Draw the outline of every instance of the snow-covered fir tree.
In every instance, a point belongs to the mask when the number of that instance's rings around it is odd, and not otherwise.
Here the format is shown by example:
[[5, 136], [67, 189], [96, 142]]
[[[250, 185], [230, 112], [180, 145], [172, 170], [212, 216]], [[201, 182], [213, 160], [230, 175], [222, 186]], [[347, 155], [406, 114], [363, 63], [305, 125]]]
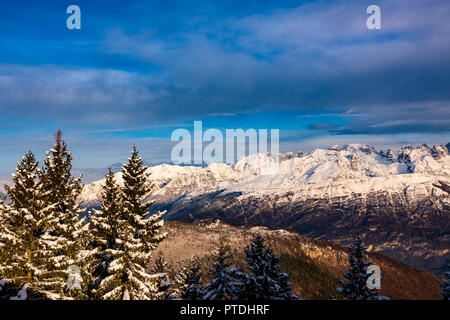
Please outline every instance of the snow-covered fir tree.
[[444, 275], [446, 278], [446, 280], [442, 283], [441, 284], [442, 291], [441, 292], [443, 300], [450, 300], [450, 261], [446, 261], [448, 262], [445, 265], [445, 270]]
[[178, 295], [176, 291], [172, 286], [171, 273], [172, 275], [172, 268], [166, 260], [163, 252], [159, 251], [155, 259], [154, 265], [151, 271], [152, 276], [157, 279], [158, 283], [157, 299], [170, 300], [175, 300], [179, 299]]
[[143, 264], [148, 262], [152, 252], [163, 238], [158, 233], [162, 225], [162, 221], [158, 222], [160, 217], [165, 213], [157, 213], [153, 219], [147, 219], [149, 215], [149, 210], [154, 201], [143, 202], [145, 197], [152, 189], [152, 185], [148, 182], [149, 173], [147, 173], [147, 166], [143, 165], [143, 160], [138, 156], [138, 152], [134, 146], [128, 163], [122, 167], [122, 177], [124, 181], [124, 185], [122, 189], [123, 195], [123, 205], [126, 218], [133, 229], [134, 233], [130, 236], [134, 239], [140, 240], [136, 247], [143, 253], [135, 257], [136, 262]]
[[226, 245], [222, 244], [216, 248], [214, 254], [215, 260], [212, 268], [209, 273], [214, 277], [204, 288], [205, 292], [203, 298], [205, 300], [236, 300], [241, 294], [243, 287], [243, 283], [239, 279], [242, 272], [236, 268], [230, 268], [231, 264], [230, 260], [231, 256], [229, 249]]
[[371, 264], [371, 261], [364, 261], [367, 256], [364, 245], [361, 239], [357, 237], [351, 247], [348, 259], [350, 267], [347, 272], [343, 273], [345, 280], [339, 280], [342, 286], [336, 290], [340, 294], [347, 300], [378, 300], [376, 289], [369, 289], [367, 285], [367, 280], [372, 274], [368, 272], [368, 268]]
[[93, 279], [90, 290], [93, 298], [102, 299], [102, 293], [97, 290], [102, 281], [110, 275], [109, 271], [109, 265], [114, 259], [118, 259], [121, 255], [125, 254], [123, 242], [123, 233], [126, 227], [126, 223], [123, 212], [121, 190], [117, 184], [113, 173], [110, 168], [105, 180], [105, 184], [103, 187], [101, 210], [94, 210], [93, 214], [90, 218], [91, 233], [90, 236], [91, 242], [89, 246], [91, 250], [88, 254], [89, 271], [91, 272]]
[[154, 280], [156, 284], [156, 288], [155, 299], [160, 300], [176, 300], [175, 291], [170, 288], [172, 284], [168, 274], [166, 273], [152, 273], [151, 276]]
[[48, 285], [46, 278], [48, 274], [48, 260], [45, 255], [46, 249], [45, 244], [42, 238], [46, 230], [47, 225], [46, 216], [48, 210], [41, 198], [42, 186], [38, 164], [33, 153], [29, 151], [17, 165], [16, 173], [12, 175], [13, 186], [5, 186], [11, 205], [0, 204], [2, 230], [0, 234], [0, 245], [4, 253], [0, 259], [0, 278], [6, 278], [17, 287], [31, 288], [36, 292], [45, 292]]
[[178, 286], [178, 298], [185, 300], [200, 300], [204, 298], [205, 293], [203, 289], [203, 285], [201, 279], [200, 266], [195, 259], [189, 259], [183, 266], [177, 274], [175, 279]]
[[[45, 254], [49, 261], [47, 282], [51, 283], [49, 290], [61, 298], [71, 298], [82, 299], [87, 298], [86, 294], [88, 285], [90, 281], [84, 260], [88, 239], [87, 235], [89, 227], [85, 220], [80, 218], [84, 212], [77, 203], [77, 199], [82, 189], [81, 176], [76, 179], [71, 175], [72, 163], [72, 156], [62, 138], [62, 133], [59, 129], [55, 136], [55, 143], [51, 151], [46, 153], [41, 177], [42, 183], [42, 195], [45, 206], [50, 208], [46, 216], [47, 229], [45, 235], [41, 238], [45, 241], [47, 249]], [[69, 278], [74, 276], [75, 271], [77, 278], [76, 285], [70, 285]]]
[[158, 233], [163, 224], [161, 218], [165, 212], [159, 212], [149, 216], [149, 210], [152, 202], [144, 203], [144, 198], [151, 190], [148, 181], [147, 167], [143, 163], [134, 146], [129, 162], [122, 167], [122, 175], [124, 182], [122, 190], [123, 221], [119, 227], [120, 233], [119, 249], [111, 251], [112, 259], [107, 268], [108, 276], [100, 283], [97, 291], [103, 299], [140, 300], [155, 299], [159, 280], [153, 275], [149, 274], [146, 270], [152, 253], [156, 248], [159, 242], [163, 240], [164, 236]]
[[260, 234], [256, 234], [251, 240], [250, 245], [245, 250], [245, 254], [247, 263], [247, 267], [250, 273], [245, 275], [245, 288], [241, 297], [242, 299], [257, 300], [284, 300], [297, 299], [297, 296], [293, 295], [291, 286], [287, 274], [282, 272], [278, 266], [279, 260], [272, 251], [270, 247], [266, 246], [264, 237]]
[[154, 266], [151, 271], [153, 277], [157, 279], [158, 283], [157, 285], [158, 289], [156, 294], [158, 299], [171, 300], [176, 299], [176, 295], [174, 290], [170, 288], [172, 284], [172, 282], [169, 277], [170, 267], [166, 260], [164, 255], [162, 251], [159, 251], [154, 262]]

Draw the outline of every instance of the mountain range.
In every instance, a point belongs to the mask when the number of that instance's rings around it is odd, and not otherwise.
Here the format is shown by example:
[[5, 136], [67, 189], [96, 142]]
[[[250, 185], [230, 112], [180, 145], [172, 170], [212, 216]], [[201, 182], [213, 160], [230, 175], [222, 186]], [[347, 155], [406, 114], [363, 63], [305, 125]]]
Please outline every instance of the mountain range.
[[[260, 225], [269, 227], [290, 229], [315, 239], [330, 240], [341, 245], [348, 245], [357, 235], [361, 236], [374, 252], [382, 253], [424, 270], [439, 272], [439, 268], [450, 255], [450, 201], [447, 193], [434, 185], [440, 181], [448, 182], [450, 178], [450, 159], [448, 152], [450, 145], [420, 146], [404, 146], [398, 152], [376, 150], [372, 145], [334, 146], [328, 149], [317, 149], [309, 153], [256, 154], [245, 157], [234, 164], [214, 163], [206, 167], [184, 166], [161, 164], [149, 168], [150, 180], [154, 187], [146, 200], [155, 202], [152, 210], [167, 210], [166, 219], [192, 222], [204, 219], [217, 218], [236, 225]], [[103, 179], [84, 186], [80, 201], [86, 208], [98, 207], [101, 197]], [[121, 172], [115, 174], [118, 182], [122, 183]]]

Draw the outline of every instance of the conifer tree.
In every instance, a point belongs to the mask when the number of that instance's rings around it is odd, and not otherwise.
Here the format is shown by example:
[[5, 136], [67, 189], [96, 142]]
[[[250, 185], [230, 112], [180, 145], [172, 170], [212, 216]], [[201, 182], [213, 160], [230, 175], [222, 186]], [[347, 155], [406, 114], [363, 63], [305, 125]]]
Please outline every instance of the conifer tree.
[[369, 289], [367, 285], [367, 280], [372, 275], [368, 272], [368, 268], [371, 264], [370, 260], [366, 262], [364, 260], [367, 255], [362, 241], [358, 236], [352, 245], [348, 259], [350, 266], [349, 270], [343, 274], [346, 280], [339, 280], [342, 286], [336, 290], [347, 300], [377, 300], [377, 289]]
[[205, 294], [201, 280], [200, 267], [198, 263], [195, 259], [189, 259], [178, 273], [175, 280], [178, 285], [178, 295], [180, 299], [187, 300], [201, 300]]
[[[157, 219], [147, 219], [149, 214], [149, 210], [154, 201], [144, 202], [144, 198], [152, 190], [152, 186], [148, 183], [149, 173], [147, 173], [147, 167], [143, 164], [143, 160], [138, 156], [138, 152], [134, 146], [128, 163], [122, 167], [122, 177], [124, 181], [124, 185], [122, 189], [123, 195], [123, 204], [125, 216], [130, 225], [133, 230], [133, 234], [127, 235], [134, 239], [139, 239], [138, 245], [141, 254], [135, 257], [137, 263], [147, 264], [152, 252], [156, 246], [162, 239], [157, 234], [162, 225]], [[155, 215], [162, 217], [163, 213], [159, 213]]]
[[260, 234], [256, 234], [251, 240], [250, 244], [245, 250], [247, 264], [250, 274], [245, 275], [245, 287], [242, 298], [252, 300], [283, 300], [296, 299], [297, 297], [291, 293], [292, 289], [286, 273], [282, 273], [278, 266], [279, 260], [270, 248], [265, 245], [265, 238]]
[[172, 300], [177, 299], [176, 294], [174, 290], [170, 289], [172, 283], [169, 277], [170, 267], [166, 260], [162, 251], [159, 251], [155, 260], [155, 265], [152, 269], [151, 272], [156, 281], [158, 281], [157, 299]]
[[170, 289], [172, 283], [169, 278], [169, 275], [166, 273], [158, 273], [154, 274], [151, 274], [151, 276], [156, 283], [156, 288], [155, 299], [160, 300], [174, 300], [174, 290]]
[[445, 281], [441, 284], [442, 290], [441, 292], [443, 300], [450, 300], [450, 261], [446, 261], [448, 262], [445, 265], [445, 269], [444, 276], [446, 277], [446, 281]]
[[41, 198], [42, 188], [41, 182], [38, 178], [40, 173], [34, 154], [29, 151], [17, 165], [16, 172], [13, 176], [13, 186], [5, 186], [11, 205], [7, 206], [0, 204], [0, 211], [2, 211], [2, 231], [0, 235], [0, 242], [2, 245], [4, 254], [1, 262], [0, 273], [0, 278], [3, 277], [7, 278], [18, 287], [31, 288], [36, 292], [45, 291], [46, 285], [45, 277], [47, 274], [47, 263], [45, 255], [45, 247], [42, 237], [45, 231], [47, 210]]
[[[46, 218], [47, 229], [43, 239], [46, 243], [47, 249], [46, 256], [49, 261], [48, 281], [52, 283], [49, 290], [63, 298], [71, 298], [82, 299], [87, 298], [86, 294], [88, 285], [90, 281], [84, 260], [88, 238], [87, 234], [89, 226], [81, 216], [84, 212], [77, 203], [77, 199], [82, 189], [81, 176], [76, 179], [71, 175], [72, 163], [72, 156], [62, 138], [62, 133], [59, 129], [55, 136], [55, 143], [51, 151], [46, 153], [45, 164], [41, 176], [43, 192], [42, 196], [46, 206], [50, 208]], [[84, 280], [75, 286], [69, 286], [68, 278], [72, 276], [74, 271], [79, 269], [80, 274], [78, 280]]]
[[146, 271], [152, 253], [164, 236], [157, 233], [162, 225], [161, 217], [166, 212], [159, 212], [149, 217], [149, 210], [152, 203], [144, 203], [144, 198], [151, 190], [148, 181], [147, 169], [134, 147], [128, 163], [122, 167], [122, 175], [124, 182], [122, 190], [123, 219], [119, 228], [120, 232], [120, 248], [112, 252], [112, 260], [107, 269], [109, 275], [100, 284], [98, 290], [103, 299], [139, 300], [155, 299], [158, 283], [157, 279]]
[[213, 267], [209, 273], [214, 277], [204, 288], [205, 293], [203, 297], [204, 300], [235, 300], [240, 296], [242, 288], [242, 284], [239, 280], [240, 271], [235, 268], [230, 268], [231, 264], [230, 260], [231, 256], [229, 252], [229, 248], [223, 244], [220, 244], [214, 252], [215, 260]]
[[17, 210], [21, 209], [25, 209], [31, 213], [35, 212], [39, 202], [41, 182], [38, 178], [39, 171], [37, 162], [34, 155], [30, 150], [23, 158], [17, 163], [16, 174], [12, 175], [14, 185], [12, 186], [5, 185], [5, 189], [13, 207]]
[[114, 175], [110, 168], [105, 180], [105, 184], [103, 187], [101, 210], [94, 210], [94, 214], [90, 217], [91, 233], [91, 241], [90, 248], [92, 249], [89, 253], [90, 258], [88, 261], [90, 265], [89, 269], [94, 279], [91, 285], [91, 291], [95, 298], [101, 298], [97, 290], [101, 282], [110, 275], [108, 272], [109, 265], [113, 260], [119, 256], [119, 252], [123, 251], [123, 241], [122, 237], [125, 223], [123, 212], [121, 190], [115, 181]]

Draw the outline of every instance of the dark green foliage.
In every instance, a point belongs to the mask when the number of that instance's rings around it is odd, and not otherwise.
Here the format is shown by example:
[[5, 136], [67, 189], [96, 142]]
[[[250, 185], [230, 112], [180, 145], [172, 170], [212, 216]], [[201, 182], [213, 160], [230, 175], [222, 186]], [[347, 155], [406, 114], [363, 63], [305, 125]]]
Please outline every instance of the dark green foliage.
[[291, 293], [292, 289], [287, 274], [282, 272], [278, 266], [279, 258], [273, 252], [271, 248], [265, 245], [265, 238], [260, 234], [256, 234], [251, 240], [250, 244], [245, 250], [247, 269], [251, 272], [244, 275], [244, 289], [241, 298], [252, 300], [285, 300], [296, 299], [297, 297]]
[[[119, 233], [110, 235], [110, 243], [115, 243], [115, 249], [107, 249], [107, 261], [103, 262], [104, 269], [102, 278], [97, 283], [96, 295], [102, 299], [125, 300], [140, 300], [155, 299], [161, 280], [146, 271], [152, 253], [164, 236], [157, 234], [162, 225], [161, 217], [165, 212], [159, 212], [149, 218], [149, 209], [152, 203], [144, 203], [144, 198], [151, 190], [148, 181], [147, 169], [134, 147], [128, 163], [122, 167], [122, 176], [125, 184], [121, 190], [121, 202], [119, 207], [118, 190], [112, 183], [113, 178], [111, 173], [107, 179], [108, 188], [111, 192], [104, 194], [105, 203], [104, 207], [111, 218], [111, 224], [116, 222], [115, 230]], [[94, 214], [93, 220], [97, 219]], [[105, 229], [110, 229], [110, 225]]]
[[28, 152], [17, 165], [16, 172], [13, 176], [13, 187], [5, 185], [5, 189], [11, 202], [11, 205], [14, 209], [19, 210], [26, 209], [28, 212], [33, 213], [40, 210], [40, 197], [39, 193], [42, 184], [40, 180], [37, 179], [40, 172], [38, 168], [38, 163], [35, 158], [34, 154], [30, 151]]
[[377, 299], [377, 291], [374, 289], [369, 289], [367, 285], [367, 280], [372, 275], [367, 272], [368, 267], [371, 265], [371, 261], [364, 261], [367, 256], [362, 240], [358, 237], [352, 245], [349, 257], [349, 261], [350, 267], [348, 271], [344, 273], [345, 280], [340, 280], [342, 287], [336, 290], [347, 300], [373, 300]]
[[[296, 293], [303, 299], [318, 299], [322, 300], [335, 299], [342, 297], [335, 290], [339, 283], [334, 273], [329, 270], [327, 265], [321, 263], [317, 260], [314, 260], [305, 254], [301, 248], [297, 246], [295, 242], [278, 241], [273, 244], [280, 258], [279, 265], [282, 272], [287, 273]], [[200, 264], [204, 282], [208, 282], [213, 278], [207, 273], [213, 266], [215, 259], [214, 255], [206, 255], [196, 259]], [[229, 261], [232, 262], [232, 266], [244, 266], [246, 263], [246, 257], [242, 250], [232, 249], [232, 255]], [[176, 226], [176, 221], [172, 223]]]
[[[48, 208], [46, 216], [47, 229], [44, 238], [47, 248], [45, 254], [49, 261], [47, 282], [51, 283], [48, 291], [58, 294], [62, 297], [71, 297], [79, 299], [87, 298], [85, 293], [90, 280], [89, 274], [86, 269], [86, 263], [83, 259], [88, 241], [88, 225], [80, 218], [83, 212], [77, 203], [77, 199], [82, 189], [81, 177], [76, 179], [71, 175], [72, 163], [72, 157], [65, 143], [62, 139], [62, 133], [59, 129], [55, 136], [55, 143], [51, 151], [47, 152], [41, 177], [42, 183], [42, 195], [44, 203]], [[80, 287], [70, 287], [66, 284], [72, 270], [80, 268]]]
[[178, 295], [180, 299], [187, 300], [199, 300], [203, 299], [204, 293], [203, 287], [201, 279], [200, 267], [198, 263], [195, 259], [189, 259], [178, 273], [176, 277], [176, 282], [178, 286]]
[[81, 176], [76, 179], [71, 175], [72, 163], [72, 154], [67, 150], [67, 146], [62, 139], [62, 133], [59, 129], [55, 136], [55, 143], [52, 150], [46, 153], [46, 157], [44, 161], [45, 165], [42, 171], [43, 197], [46, 203], [54, 205], [57, 212], [64, 218], [64, 214], [71, 216], [71, 215], [75, 214], [81, 215], [82, 211], [76, 203], [77, 198], [82, 189]]
[[292, 253], [282, 252], [280, 255], [280, 267], [285, 273], [289, 274], [289, 278], [293, 284], [297, 284], [299, 293], [300, 296], [305, 299], [322, 300], [336, 299], [340, 297], [336, 292], [336, 288], [339, 283], [334, 275], [332, 274], [318, 262], [305, 255], [301, 250], [296, 250]]
[[[123, 199], [123, 206], [125, 217], [132, 229], [132, 233], [127, 236], [140, 240], [139, 251], [150, 253], [163, 238], [157, 235], [161, 226], [158, 219], [146, 219], [149, 214], [149, 210], [153, 203], [150, 201], [145, 203], [143, 198], [153, 189], [148, 182], [149, 173], [147, 173], [147, 168], [143, 163], [142, 159], [138, 156], [138, 152], [134, 146], [128, 163], [122, 167], [122, 177], [124, 181], [124, 185], [122, 189]], [[136, 261], [144, 266], [148, 264], [149, 255], [144, 254], [141, 261]], [[161, 218], [164, 213], [157, 213]]]
[[103, 295], [97, 289], [101, 282], [110, 275], [108, 271], [109, 264], [116, 258], [118, 258], [118, 252], [124, 251], [124, 246], [121, 237], [125, 222], [123, 212], [121, 190], [115, 181], [113, 172], [109, 169], [103, 188], [101, 211], [95, 210], [91, 218], [90, 233], [91, 242], [90, 247], [93, 249], [89, 252], [90, 260], [89, 270], [94, 278], [90, 288], [91, 293], [94, 298], [99, 298]]
[[214, 258], [213, 268], [208, 272], [213, 278], [204, 288], [205, 293], [203, 299], [208, 300], [235, 300], [240, 296], [243, 288], [243, 283], [239, 281], [241, 271], [235, 268], [230, 268], [231, 264], [230, 260], [231, 256], [229, 247], [221, 243], [216, 249], [214, 253]]

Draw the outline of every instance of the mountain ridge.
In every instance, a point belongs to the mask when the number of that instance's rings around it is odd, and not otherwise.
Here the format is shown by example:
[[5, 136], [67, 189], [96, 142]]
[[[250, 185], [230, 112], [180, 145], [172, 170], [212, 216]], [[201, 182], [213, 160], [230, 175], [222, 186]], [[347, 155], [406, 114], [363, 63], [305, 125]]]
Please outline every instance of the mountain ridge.
[[[230, 246], [233, 254], [232, 261], [235, 266], [241, 266], [245, 265], [243, 250], [254, 234], [262, 234], [280, 258], [280, 266], [283, 272], [288, 273], [293, 287], [293, 292], [303, 299], [342, 299], [336, 292], [336, 288], [340, 286], [337, 279], [342, 277], [342, 272], [347, 270], [349, 248], [340, 246], [331, 242], [312, 239], [290, 230], [268, 228], [263, 226], [244, 227], [231, 225], [219, 220], [209, 219], [198, 221], [194, 223], [186, 223], [178, 221], [167, 221], [163, 227], [163, 231], [167, 233], [167, 237], [159, 246], [157, 250], [161, 252], [170, 266], [170, 274], [172, 278], [187, 259], [195, 258], [199, 261], [203, 275], [203, 281], [208, 279], [208, 273], [213, 261], [213, 252], [218, 243], [224, 243]], [[380, 295], [388, 296], [392, 299], [440, 299], [439, 281], [434, 275], [418, 270], [378, 253], [368, 252], [368, 260], [380, 267], [382, 279]], [[154, 254], [152, 264], [158, 255]]]
[[[437, 268], [449, 257], [450, 239], [450, 204], [447, 193], [433, 185], [439, 181], [448, 181], [450, 177], [450, 158], [448, 154], [449, 144], [430, 147], [426, 145], [416, 147], [406, 146], [397, 151], [377, 151], [370, 145], [351, 144], [342, 147], [334, 146], [328, 149], [317, 149], [309, 153], [261, 154], [251, 155], [240, 160], [235, 164], [213, 163], [206, 167], [182, 166], [163, 164], [149, 168], [150, 180], [154, 186], [153, 192], [147, 196], [147, 201], [155, 201], [154, 210], [169, 210], [165, 219], [172, 220], [194, 221], [207, 218], [218, 218], [234, 224], [265, 225], [269, 227], [292, 229], [313, 238], [335, 241], [339, 244], [347, 245], [355, 235], [361, 234], [376, 250], [416, 267], [431, 271]], [[84, 186], [80, 201], [85, 207], [98, 207], [100, 199], [103, 180]], [[117, 183], [122, 184], [121, 173], [116, 173]]]

